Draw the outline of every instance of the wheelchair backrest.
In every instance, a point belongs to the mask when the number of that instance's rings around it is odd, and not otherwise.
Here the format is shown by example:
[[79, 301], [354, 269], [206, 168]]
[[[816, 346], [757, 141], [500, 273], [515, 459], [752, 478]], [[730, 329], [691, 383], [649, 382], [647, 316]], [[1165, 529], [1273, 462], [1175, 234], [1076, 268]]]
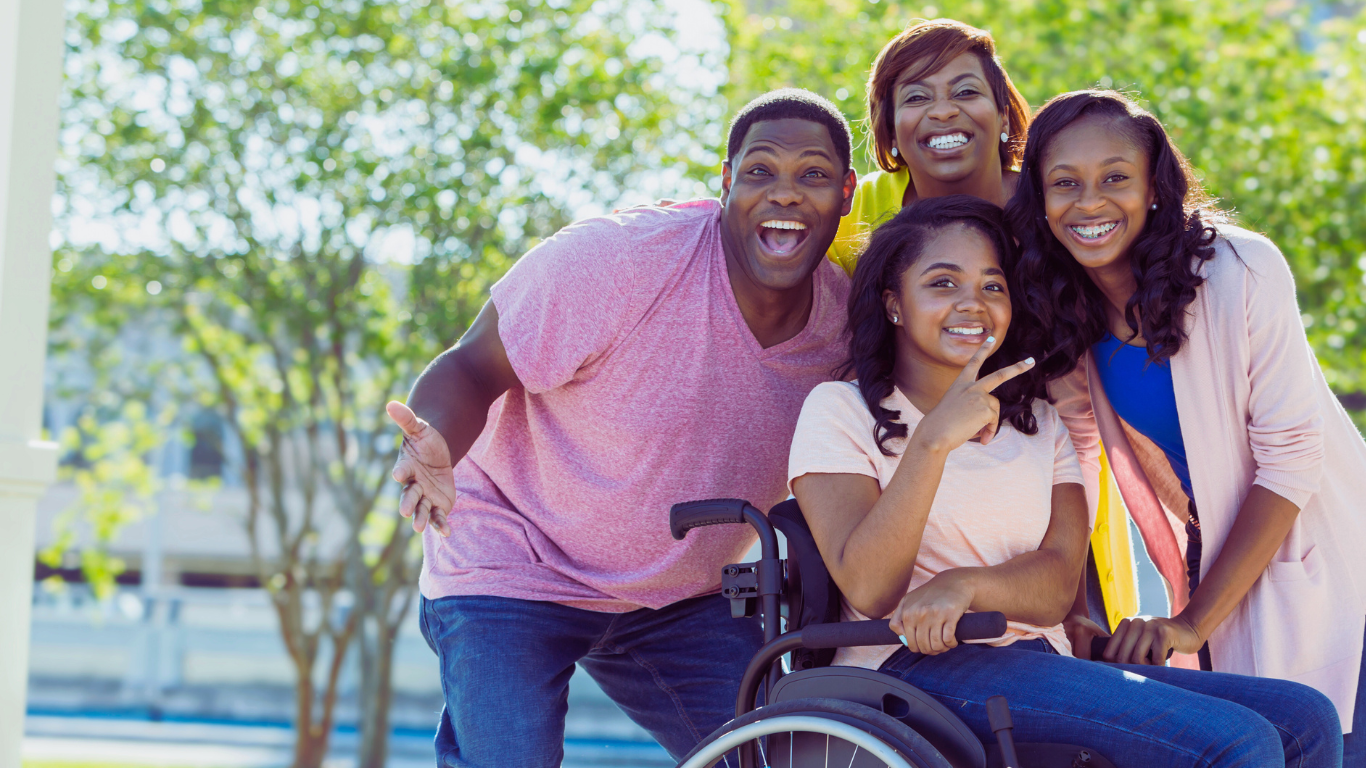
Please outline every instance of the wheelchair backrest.
[[[787, 538], [787, 575], [783, 598], [787, 604], [788, 631], [800, 629], [811, 624], [839, 622], [841, 596], [822, 559], [803, 514], [794, 498], [774, 506], [768, 513], [769, 522]], [[829, 665], [835, 653], [834, 649], [800, 649], [793, 653], [793, 671]]]

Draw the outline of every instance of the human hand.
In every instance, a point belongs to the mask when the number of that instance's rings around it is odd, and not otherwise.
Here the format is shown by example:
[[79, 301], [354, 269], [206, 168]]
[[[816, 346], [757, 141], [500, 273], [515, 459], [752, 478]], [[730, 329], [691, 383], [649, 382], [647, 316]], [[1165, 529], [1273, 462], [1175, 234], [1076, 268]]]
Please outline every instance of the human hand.
[[452, 463], [447, 443], [439, 432], [402, 403], [390, 401], [385, 410], [404, 433], [400, 454], [392, 473], [393, 480], [404, 485], [398, 512], [404, 517], [413, 518], [413, 530], [421, 533], [429, 523], [443, 537], [450, 535], [447, 517], [456, 499]]
[[1110, 636], [1104, 629], [1089, 618], [1080, 614], [1071, 614], [1063, 622], [1064, 630], [1071, 644], [1073, 654], [1076, 658], [1084, 660], [1091, 660], [1091, 647], [1092, 639], [1096, 637], [1106, 637]]
[[1002, 384], [1030, 369], [1035, 364], [1032, 357], [978, 379], [978, 375], [984, 362], [997, 347], [998, 341], [993, 337], [988, 337], [974, 354], [942, 399], [918, 424], [913, 438], [925, 441], [938, 450], [951, 451], [976, 436], [982, 445], [988, 444], [998, 429], [1000, 401], [990, 393]]
[[939, 574], [926, 583], [908, 593], [893, 612], [890, 621], [891, 629], [897, 633], [909, 650], [929, 655], [941, 653], [959, 645], [955, 637], [956, 624], [970, 606], [975, 593], [968, 580], [950, 570]]
[[1198, 652], [1206, 641], [1188, 620], [1179, 616], [1172, 618], [1150, 617], [1139, 617], [1121, 620], [1107, 646], [1103, 656], [1104, 660], [1118, 663], [1160, 665], [1165, 666], [1171, 652], [1191, 654]]

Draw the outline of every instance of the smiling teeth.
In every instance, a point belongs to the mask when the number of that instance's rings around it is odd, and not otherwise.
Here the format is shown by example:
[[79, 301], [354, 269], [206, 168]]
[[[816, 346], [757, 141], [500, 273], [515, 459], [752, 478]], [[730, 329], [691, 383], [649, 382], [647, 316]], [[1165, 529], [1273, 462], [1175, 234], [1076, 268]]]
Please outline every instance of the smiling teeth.
[[1117, 226], [1117, 222], [1110, 222], [1102, 225], [1092, 226], [1072, 226], [1071, 229], [1083, 238], [1092, 239], [1100, 237], [1108, 233]]
[[762, 222], [760, 226], [768, 228], [790, 230], [804, 230], [808, 227], [803, 223], [795, 221], [775, 220]]
[[947, 332], [959, 335], [981, 335], [986, 330], [981, 327], [970, 328], [966, 327], [953, 327], [945, 329]]
[[962, 133], [956, 133], [947, 135], [931, 137], [927, 143], [931, 148], [940, 149], [956, 148], [967, 143], [968, 137]]

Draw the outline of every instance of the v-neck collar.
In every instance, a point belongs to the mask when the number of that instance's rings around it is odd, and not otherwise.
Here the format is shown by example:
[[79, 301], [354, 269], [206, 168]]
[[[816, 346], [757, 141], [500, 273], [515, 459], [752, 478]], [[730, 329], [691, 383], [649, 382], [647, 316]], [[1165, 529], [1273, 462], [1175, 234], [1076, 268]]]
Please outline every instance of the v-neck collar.
[[[739, 306], [729, 275], [724, 247], [721, 243], [718, 229], [718, 244], [716, 250], [716, 274], [731, 314], [747, 347], [757, 359], [766, 359], [781, 355], [791, 349], [805, 343], [811, 335], [820, 315], [824, 308], [824, 302], [821, 287], [820, 270], [827, 268], [828, 260], [823, 257], [811, 277], [812, 302], [806, 323], [799, 332], [791, 338], [771, 347], [765, 348], [760, 343], [747, 323]], [[720, 224], [720, 213], [718, 213], [718, 228]]]

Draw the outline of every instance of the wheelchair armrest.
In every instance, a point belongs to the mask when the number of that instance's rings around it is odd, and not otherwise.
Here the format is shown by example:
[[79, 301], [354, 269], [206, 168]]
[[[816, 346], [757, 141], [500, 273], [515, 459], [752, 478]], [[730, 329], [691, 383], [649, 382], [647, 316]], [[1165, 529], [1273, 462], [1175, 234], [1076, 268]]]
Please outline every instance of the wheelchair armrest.
[[674, 539], [683, 540], [690, 529], [712, 525], [745, 523], [744, 509], [752, 505], [742, 499], [707, 499], [676, 504], [671, 507], [669, 519], [671, 533]]
[[[1095, 661], [1104, 661], [1103, 655], [1111, 636], [1105, 636], [1103, 637], [1093, 637], [1091, 643], [1091, 659]], [[1165, 658], [1169, 660], [1172, 656], [1175, 650], [1169, 648]], [[1149, 660], [1152, 660], [1150, 651]]]
[[[810, 625], [800, 630], [802, 646], [808, 648], [829, 648], [892, 645], [901, 644], [897, 634], [890, 629], [888, 619]], [[954, 637], [960, 642], [999, 638], [1007, 632], [1007, 622], [1005, 616], [999, 612], [966, 613], [959, 619]]]

